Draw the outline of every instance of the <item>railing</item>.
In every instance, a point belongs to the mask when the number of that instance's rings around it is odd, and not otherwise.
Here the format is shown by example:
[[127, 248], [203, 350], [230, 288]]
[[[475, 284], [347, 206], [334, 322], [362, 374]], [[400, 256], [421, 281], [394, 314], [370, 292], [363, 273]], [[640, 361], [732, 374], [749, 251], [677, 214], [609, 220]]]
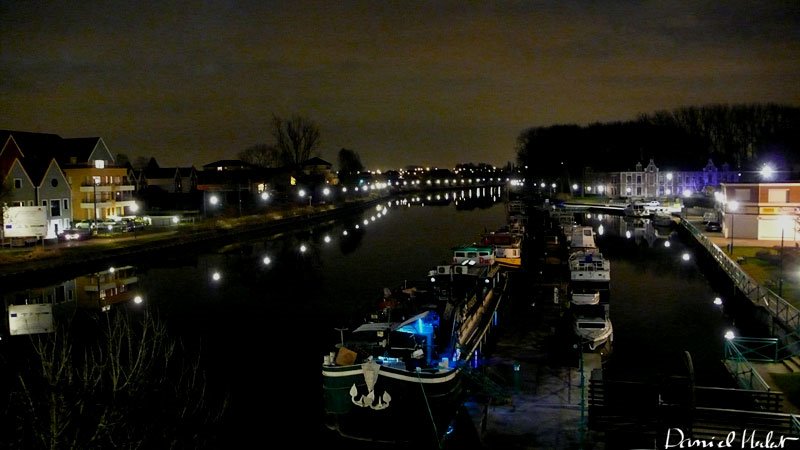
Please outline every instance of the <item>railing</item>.
[[724, 272], [730, 277], [734, 284], [754, 305], [763, 307], [774, 318], [787, 329], [794, 333], [800, 333], [800, 311], [771, 290], [761, 285], [751, 277], [721, 249], [687, 220], [681, 220], [682, 225], [709, 253], [712, 258], [717, 261]]
[[[734, 377], [739, 385], [743, 388], [752, 390], [767, 391], [771, 391], [770, 386], [766, 382], [759, 374], [746, 355], [753, 356], [753, 360], [767, 361], [775, 361], [777, 358], [777, 339], [737, 338], [726, 340], [724, 349], [725, 353], [724, 363], [728, 370]], [[772, 357], [767, 357], [760, 351], [764, 349], [770, 350], [775, 355]], [[745, 348], [744, 354], [739, 347], [738, 342]]]
[[695, 386], [687, 379], [674, 378], [656, 383], [610, 380], [593, 376], [590, 382], [589, 397], [589, 425], [593, 430], [616, 434], [646, 435], [663, 441], [665, 430], [677, 427], [693, 438], [713, 440], [734, 430], [741, 432], [744, 428], [758, 434], [754, 441], [763, 442], [770, 430], [777, 437], [781, 435], [796, 437], [800, 435], [800, 420], [795, 416], [781, 412], [783, 401], [783, 393], [713, 387]]

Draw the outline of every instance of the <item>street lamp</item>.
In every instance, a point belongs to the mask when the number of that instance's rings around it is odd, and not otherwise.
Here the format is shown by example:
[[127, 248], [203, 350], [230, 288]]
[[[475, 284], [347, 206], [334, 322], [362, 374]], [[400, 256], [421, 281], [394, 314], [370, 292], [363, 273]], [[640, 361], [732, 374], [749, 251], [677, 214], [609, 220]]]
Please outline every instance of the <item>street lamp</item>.
[[765, 180], [769, 180], [772, 179], [776, 172], [772, 165], [768, 164], [764, 164], [760, 170], [760, 174]]
[[778, 293], [782, 298], [782, 290], [784, 271], [783, 269], [784, 265], [784, 241], [785, 227], [792, 222], [790, 218], [785, 216], [781, 216], [779, 220], [781, 231], [780, 261], [779, 272], [778, 286], [779, 291]]
[[734, 224], [734, 219], [735, 213], [738, 209], [739, 205], [738, 201], [734, 200], [727, 203], [728, 212], [731, 214], [730, 229], [730, 242], [729, 246], [730, 254], [733, 255], [734, 242], [733, 238]]
[[96, 233], [97, 227], [98, 218], [97, 201], [97, 187], [100, 182], [100, 176], [93, 176], [93, 196], [94, 214], [93, 212], [94, 220], [94, 228]]

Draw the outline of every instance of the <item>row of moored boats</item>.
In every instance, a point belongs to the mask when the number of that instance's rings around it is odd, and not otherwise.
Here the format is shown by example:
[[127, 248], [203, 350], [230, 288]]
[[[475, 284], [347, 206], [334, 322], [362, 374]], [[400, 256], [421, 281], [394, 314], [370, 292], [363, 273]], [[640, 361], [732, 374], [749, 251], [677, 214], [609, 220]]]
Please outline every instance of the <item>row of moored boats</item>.
[[569, 305], [572, 312], [574, 332], [584, 348], [594, 351], [613, 341], [613, 327], [611, 322], [608, 295], [611, 278], [611, 263], [602, 254], [596, 243], [596, 233], [591, 226], [578, 225], [575, 221], [573, 212], [564, 211], [554, 211], [550, 214], [558, 223], [566, 238], [569, 251], [568, 261], [569, 277]]
[[398, 442], [439, 440], [463, 400], [462, 374], [478, 361], [480, 349], [495, 319], [508, 283], [508, 269], [521, 267], [526, 218], [520, 204], [508, 209], [508, 224], [493, 232], [484, 232], [477, 243], [453, 248], [451, 264], [433, 266], [419, 282], [394, 289], [386, 289], [365, 321], [351, 330], [343, 330], [333, 350], [323, 357], [322, 372], [326, 425], [343, 436], [370, 441]]

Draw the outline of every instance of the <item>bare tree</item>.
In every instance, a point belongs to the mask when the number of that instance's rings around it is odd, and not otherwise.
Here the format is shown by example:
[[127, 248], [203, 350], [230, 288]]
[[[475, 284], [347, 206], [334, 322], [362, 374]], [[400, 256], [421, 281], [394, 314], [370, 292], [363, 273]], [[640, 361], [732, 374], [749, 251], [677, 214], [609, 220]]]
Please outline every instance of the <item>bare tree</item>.
[[285, 119], [273, 114], [272, 123], [272, 133], [275, 140], [275, 146], [280, 153], [280, 157], [285, 165], [296, 167], [309, 158], [313, 151], [319, 147], [320, 143], [320, 131], [318, 125], [309, 118], [297, 115], [293, 116], [289, 119]]
[[357, 178], [358, 174], [365, 169], [358, 153], [349, 149], [343, 148], [338, 152], [339, 174], [340, 181], [349, 182]]
[[252, 165], [260, 167], [276, 167], [280, 165], [280, 151], [275, 146], [264, 144], [255, 144], [238, 153], [238, 158], [243, 161]]
[[54, 333], [31, 336], [31, 357], [17, 370], [16, 383], [11, 389], [8, 422], [0, 426], [6, 442], [19, 448], [53, 449], [98, 448], [173, 448], [177, 447], [200, 448], [208, 445], [214, 424], [219, 423], [226, 408], [226, 403], [210, 404], [204, 373], [199, 366], [199, 358], [186, 358], [180, 342], [169, 337], [164, 324], [147, 316], [139, 324], [120, 308], [98, 321], [100, 335], [95, 344], [81, 345], [82, 333], [76, 333], [67, 325], [58, 325]]

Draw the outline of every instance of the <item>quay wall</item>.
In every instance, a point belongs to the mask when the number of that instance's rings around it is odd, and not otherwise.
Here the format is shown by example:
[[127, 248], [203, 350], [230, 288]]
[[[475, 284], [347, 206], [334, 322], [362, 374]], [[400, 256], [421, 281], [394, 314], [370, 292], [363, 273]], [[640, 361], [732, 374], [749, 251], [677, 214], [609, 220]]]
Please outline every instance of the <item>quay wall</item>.
[[735, 261], [688, 221], [681, 219], [678, 233], [686, 240], [692, 243], [697, 250], [698, 263], [702, 265], [706, 273], [721, 292], [730, 292], [730, 296], [725, 299], [731, 301], [725, 305], [731, 307], [737, 320], [741, 317], [745, 325], [760, 327], [762, 332], [779, 339], [782, 344], [782, 352], [785, 356], [800, 355], [800, 311], [770, 289], [758, 283], [741, 268], [740, 261]]

